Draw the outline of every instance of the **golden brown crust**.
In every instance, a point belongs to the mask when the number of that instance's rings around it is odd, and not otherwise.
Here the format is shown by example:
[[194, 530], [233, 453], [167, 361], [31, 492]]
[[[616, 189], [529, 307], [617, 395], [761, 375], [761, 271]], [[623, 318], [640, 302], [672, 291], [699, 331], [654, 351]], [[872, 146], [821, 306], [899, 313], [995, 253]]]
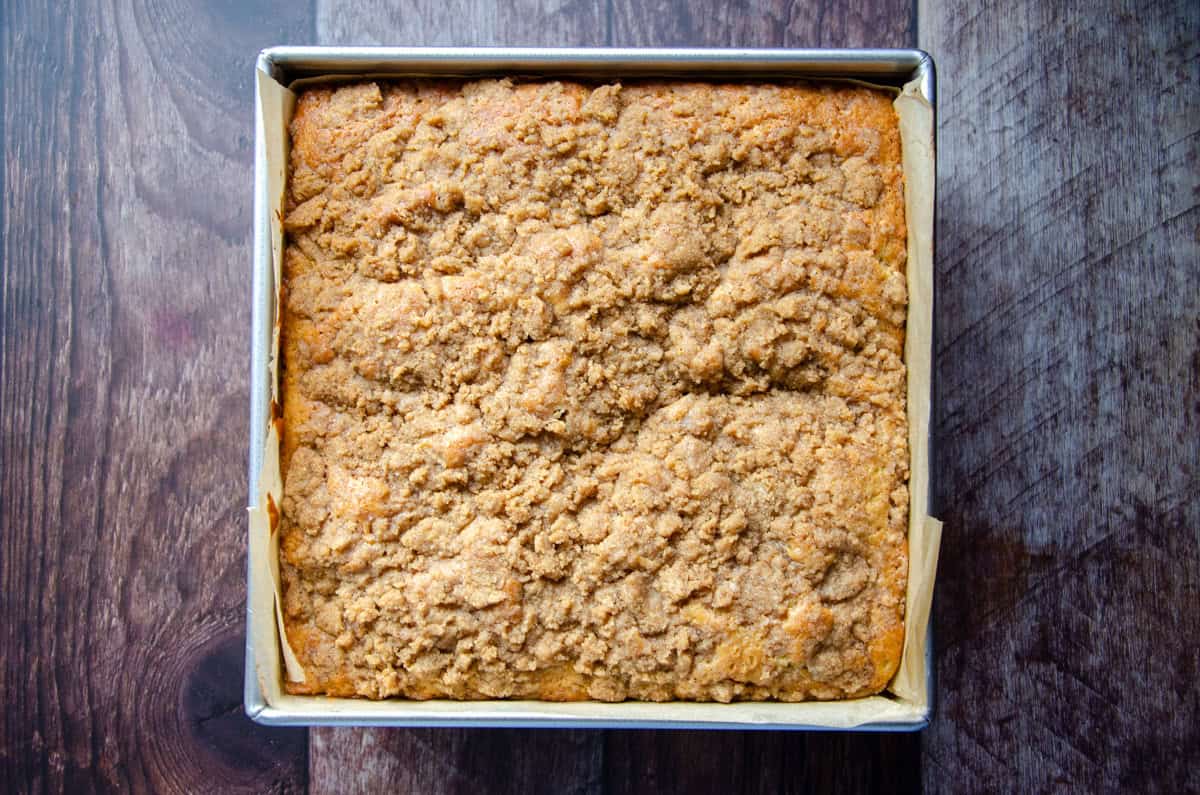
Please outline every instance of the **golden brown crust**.
[[904, 221], [897, 121], [888, 96], [865, 88], [647, 83], [623, 86], [490, 81], [366, 83], [303, 92], [292, 125], [285, 265], [281, 563], [287, 636], [309, 676], [291, 692], [387, 697], [700, 700], [841, 698], [881, 691], [899, 663], [906, 573], [907, 455], [902, 348], [906, 306]]

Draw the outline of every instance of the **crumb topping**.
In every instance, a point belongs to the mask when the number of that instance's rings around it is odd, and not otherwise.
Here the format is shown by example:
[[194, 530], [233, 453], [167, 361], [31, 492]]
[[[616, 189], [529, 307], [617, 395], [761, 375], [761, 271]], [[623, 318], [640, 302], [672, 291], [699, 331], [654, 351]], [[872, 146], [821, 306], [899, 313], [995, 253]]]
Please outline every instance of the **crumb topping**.
[[898, 124], [887, 95], [859, 87], [640, 83], [626, 86], [487, 80], [476, 82], [365, 83], [304, 91], [294, 114], [285, 223], [281, 562], [286, 632], [308, 676], [290, 692], [383, 697], [699, 700], [844, 698], [880, 691], [896, 669], [903, 639], [908, 474], [903, 337], [906, 310], [905, 243]]

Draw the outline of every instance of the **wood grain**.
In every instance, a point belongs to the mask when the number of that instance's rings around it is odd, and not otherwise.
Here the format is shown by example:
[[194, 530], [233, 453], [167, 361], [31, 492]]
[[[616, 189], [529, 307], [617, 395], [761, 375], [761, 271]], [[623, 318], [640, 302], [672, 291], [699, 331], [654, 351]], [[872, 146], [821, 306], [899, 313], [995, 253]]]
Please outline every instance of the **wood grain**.
[[466, 795], [478, 793], [558, 793], [567, 794], [597, 792], [602, 782], [602, 743], [599, 731], [554, 731], [426, 729], [414, 730], [337, 730], [313, 730], [311, 746], [311, 783], [313, 792], [368, 793], [383, 791], [460, 793]]
[[1003, 780], [1014, 791], [1197, 791], [1200, 781], [1192, 757], [1200, 742], [1197, 688], [1200, 576], [1197, 425], [1200, 420], [1200, 244], [1200, 44], [1200, 4], [1156, 2], [1077, 6], [1010, 0], [982, 7], [961, 0], [919, 8], [920, 43], [937, 57], [940, 78], [936, 461], [937, 500], [946, 523], [936, 611], [940, 712], [923, 745], [927, 788], [984, 790]]
[[0, 469], [1, 593], [4, 716], [0, 724], [0, 782], [17, 791], [296, 791], [306, 784], [306, 733], [261, 730], [242, 717], [240, 677], [244, 606], [245, 438], [252, 133], [252, 53], [270, 41], [303, 38], [311, 16], [267, 13], [265, 7], [83, 2], [3, 4], [3, 281], [0, 290]]
[[909, 47], [915, 44], [913, 7], [910, 3], [887, 0], [853, 3], [774, 0], [702, 0], [698, 2], [684, 2], [680, 0], [612, 0], [613, 43], [619, 46], [803, 47]]
[[702, 792], [750, 795], [754, 793], [910, 793], [920, 788], [920, 767], [913, 762], [919, 756], [918, 735], [880, 737], [860, 734], [828, 733], [663, 731], [659, 732], [614, 731], [606, 733], [603, 792], [618, 795], [627, 793]]
[[321, 44], [417, 46], [603, 46], [610, 43], [606, 0], [523, 0], [513, 3], [494, 3], [477, 0], [422, 0], [402, 5], [382, 0], [317, 0], [317, 35]]

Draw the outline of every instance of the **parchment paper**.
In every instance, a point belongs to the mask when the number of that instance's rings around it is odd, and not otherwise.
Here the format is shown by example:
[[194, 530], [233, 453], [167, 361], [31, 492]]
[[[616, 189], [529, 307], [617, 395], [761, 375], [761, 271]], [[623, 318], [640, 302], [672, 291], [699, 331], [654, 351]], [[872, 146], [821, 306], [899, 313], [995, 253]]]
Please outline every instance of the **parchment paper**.
[[906, 600], [906, 632], [901, 664], [889, 688], [898, 698], [928, 706], [926, 640], [941, 534], [941, 523], [928, 515], [929, 481], [929, 426], [931, 413], [933, 276], [933, 225], [935, 186], [934, 120], [931, 106], [921, 92], [918, 80], [906, 85], [894, 104], [899, 115], [905, 185], [906, 224], [908, 231], [908, 256], [907, 271], [909, 298], [905, 352], [908, 384], [907, 407], [909, 426], [910, 466], [909, 572]]
[[[907, 367], [910, 468], [909, 577], [906, 597], [905, 642], [901, 663], [887, 694], [849, 701], [786, 703], [769, 702], [703, 703], [480, 701], [412, 701], [396, 699], [382, 701], [289, 695], [282, 691], [282, 677], [302, 682], [306, 674], [287, 642], [283, 627], [276, 527], [282, 491], [279, 460], [279, 438], [274, 422], [268, 430], [256, 498], [249, 517], [250, 628], [259, 683], [268, 705], [306, 721], [376, 724], [419, 722], [486, 723], [546, 720], [649, 721], [721, 725], [783, 723], [832, 728], [851, 728], [868, 723], [916, 722], [928, 712], [926, 639], [942, 524], [928, 515], [932, 316], [932, 244], [935, 177], [932, 109], [917, 80], [905, 85], [894, 104], [899, 117], [905, 176], [909, 302], [905, 354]], [[286, 130], [297, 97], [261, 70], [257, 73], [258, 147], [267, 158], [273, 266], [278, 314], [283, 238], [282, 217], [288, 141]], [[269, 378], [273, 404], [278, 398], [278, 327], [275, 323]]]

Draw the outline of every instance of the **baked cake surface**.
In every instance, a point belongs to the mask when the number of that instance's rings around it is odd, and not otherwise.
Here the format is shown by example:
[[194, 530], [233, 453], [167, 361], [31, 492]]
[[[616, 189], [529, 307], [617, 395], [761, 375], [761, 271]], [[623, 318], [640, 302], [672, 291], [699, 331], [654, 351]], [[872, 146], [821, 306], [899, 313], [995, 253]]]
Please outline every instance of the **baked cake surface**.
[[903, 349], [906, 244], [898, 124], [889, 95], [860, 87], [643, 83], [624, 85], [488, 81], [363, 83], [303, 92], [293, 122], [285, 228], [281, 560], [286, 634], [307, 674], [289, 692], [372, 697], [705, 700], [844, 698], [879, 692], [895, 672], [903, 641], [908, 474]]

